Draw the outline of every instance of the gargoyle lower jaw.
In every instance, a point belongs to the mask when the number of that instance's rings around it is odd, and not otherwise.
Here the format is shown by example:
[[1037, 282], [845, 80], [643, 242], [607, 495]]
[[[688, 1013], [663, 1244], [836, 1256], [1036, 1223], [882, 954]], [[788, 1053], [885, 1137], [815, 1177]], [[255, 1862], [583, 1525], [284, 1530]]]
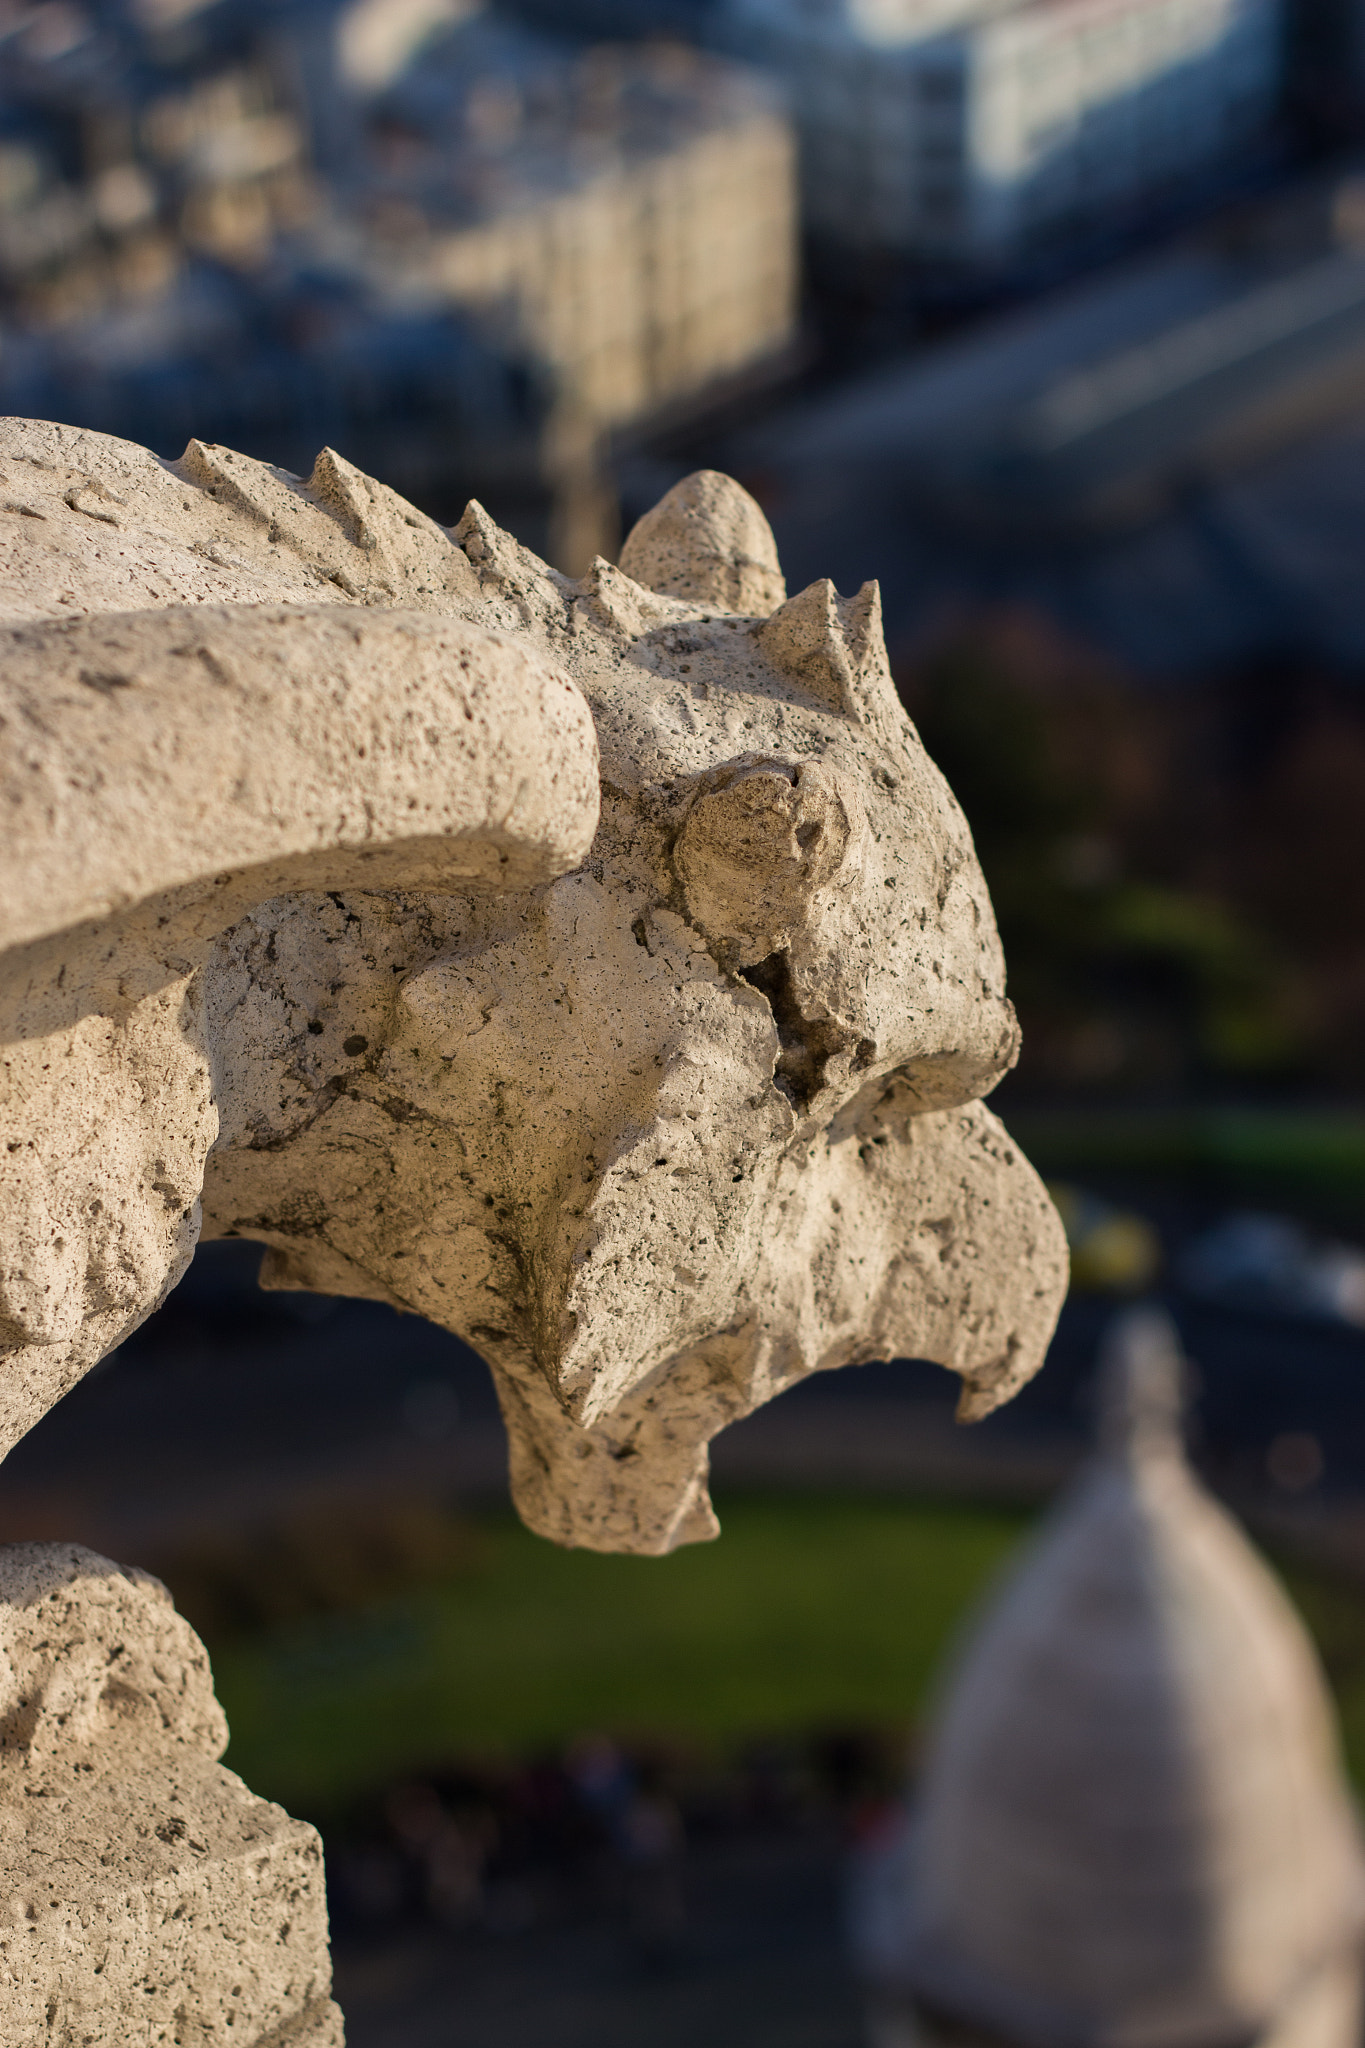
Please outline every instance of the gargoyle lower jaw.
[[873, 1077], [828, 1125], [794, 1143], [730, 1213], [721, 1242], [711, 1242], [729, 1184], [725, 1173], [701, 1176], [685, 1202], [665, 1213], [666, 1185], [643, 1201], [640, 1226], [629, 1245], [611, 1229], [612, 1192], [602, 1204], [603, 1232], [577, 1263], [568, 1310], [540, 1321], [548, 1337], [541, 1364], [569, 1423], [582, 1430], [616, 1429], [681, 1356], [693, 1356], [720, 1332], [752, 1329], [751, 1354], [741, 1370], [730, 1346], [726, 1376], [740, 1368], [743, 1392], [715, 1392], [724, 1414], [767, 1398], [780, 1359], [779, 1385], [811, 1371], [874, 1358], [917, 1357], [939, 1362], [963, 1378], [962, 1418], [986, 1415], [1040, 1367], [1066, 1290], [1067, 1258], [1062, 1228], [1040, 1180], [980, 1101], [926, 1109], [923, 1096], [952, 1085], [951, 1071]]
[[960, 1420], [977, 1420], [1008, 1399], [1042, 1364], [1066, 1288], [1066, 1241], [1045, 1189], [996, 1118], [980, 1103], [921, 1113], [904, 1078], [877, 1083], [812, 1146], [790, 1155], [751, 1222], [749, 1263], [733, 1269], [709, 1330], [684, 1316], [651, 1321], [649, 1349], [630, 1347], [630, 1305], [647, 1299], [657, 1265], [615, 1270], [614, 1315], [603, 1313], [613, 1290], [598, 1288], [593, 1351], [567, 1346], [539, 1400], [516, 1411], [526, 1438], [513, 1455], [513, 1485], [523, 1518], [560, 1542], [657, 1554], [715, 1532], [706, 1495], [707, 1444], [719, 1431], [809, 1372], [880, 1358], [914, 1357], [938, 1362], [961, 1377]]

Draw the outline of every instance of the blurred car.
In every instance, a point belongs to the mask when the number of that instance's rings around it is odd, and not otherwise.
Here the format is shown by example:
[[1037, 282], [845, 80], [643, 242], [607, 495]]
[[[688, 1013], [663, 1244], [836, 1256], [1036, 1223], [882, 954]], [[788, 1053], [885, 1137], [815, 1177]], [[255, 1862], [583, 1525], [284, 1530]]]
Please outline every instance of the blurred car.
[[1176, 1279], [1193, 1296], [1221, 1305], [1334, 1322], [1365, 1329], [1365, 1251], [1341, 1241], [1317, 1236], [1293, 1219], [1273, 1214], [1240, 1213], [1229, 1216], [1192, 1241], [1177, 1261]]

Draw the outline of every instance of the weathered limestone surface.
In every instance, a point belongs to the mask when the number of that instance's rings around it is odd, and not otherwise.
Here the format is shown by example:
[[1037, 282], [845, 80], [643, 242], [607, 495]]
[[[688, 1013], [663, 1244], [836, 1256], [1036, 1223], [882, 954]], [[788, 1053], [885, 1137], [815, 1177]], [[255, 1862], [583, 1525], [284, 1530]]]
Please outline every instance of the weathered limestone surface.
[[[188, 487], [145, 452], [110, 441], [94, 471], [65, 459], [85, 436], [17, 422], [0, 465], [26, 485], [0, 575], [11, 604], [72, 613], [78, 586], [89, 612], [0, 628], [0, 792], [6, 887], [0, 903], [0, 1199], [6, 1224], [0, 1255], [0, 1443], [6, 1448], [158, 1302], [184, 1269], [198, 1235], [204, 1162], [219, 1128], [214, 1052], [204, 1033], [205, 964], [214, 938], [253, 905], [284, 890], [348, 887], [523, 888], [581, 859], [597, 820], [597, 755], [590, 715], [578, 691], [531, 646], [430, 611], [458, 569], [421, 564], [437, 530], [362, 478], [344, 520], [337, 509], [345, 465], [321, 461], [307, 500], [261, 466], [262, 490], [299, 504], [299, 537], [285, 503], [245, 509], [230, 456], [187, 455]], [[368, 611], [337, 601], [356, 589], [401, 599], [405, 609]], [[237, 600], [277, 592], [306, 602], [163, 604], [228, 592]]]
[[307, 486], [268, 465], [193, 440], [181, 460], [170, 465], [132, 444], [81, 429], [27, 420], [10, 420], [0, 436], [0, 518], [7, 530], [0, 552], [0, 615], [9, 620], [66, 619], [187, 604], [350, 603], [457, 614], [477, 590], [467, 562], [436, 523], [330, 451], [322, 452]]
[[787, 590], [770, 527], [756, 503], [728, 479], [714, 472], [698, 472], [684, 480], [634, 526], [622, 549], [620, 567], [627, 576], [648, 589], [731, 612], [766, 617], [785, 602]]
[[203, 1649], [156, 1580], [71, 1545], [20, 1545], [0, 1551], [0, 2035], [9, 2048], [304, 2048], [342, 2048], [341, 2017], [331, 2000], [320, 1842], [314, 1830], [253, 1795], [216, 1761], [228, 1738]]
[[705, 1446], [717, 1430], [807, 1372], [888, 1354], [932, 1356], [962, 1375], [964, 1414], [988, 1413], [1040, 1363], [1066, 1281], [1063, 1235], [1039, 1183], [980, 1099], [1013, 1061], [1017, 1039], [994, 922], [965, 822], [894, 696], [873, 585], [847, 600], [823, 582], [789, 599], [761, 511], [727, 478], [688, 478], [629, 537], [620, 571], [600, 561], [576, 584], [548, 569], [473, 507], [450, 536], [327, 452], [308, 481], [197, 443], [173, 466], [100, 436], [12, 421], [0, 439], [0, 467], [14, 492], [0, 583], [19, 625], [4, 643], [13, 843], [38, 880], [13, 903], [7, 1211], [23, 1218], [4, 1259], [3, 1435], [12, 1440], [162, 1296], [203, 1229], [264, 1242], [263, 1283], [384, 1298], [460, 1331], [490, 1360], [510, 1428], [516, 1501], [530, 1523], [562, 1541], [653, 1552], [712, 1533]]

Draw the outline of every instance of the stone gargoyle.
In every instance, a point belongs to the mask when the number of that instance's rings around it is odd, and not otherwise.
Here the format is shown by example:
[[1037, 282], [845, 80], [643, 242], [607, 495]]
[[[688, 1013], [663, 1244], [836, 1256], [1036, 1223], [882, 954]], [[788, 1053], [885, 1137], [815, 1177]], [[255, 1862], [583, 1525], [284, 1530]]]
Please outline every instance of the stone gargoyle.
[[965, 1417], [1004, 1401], [1041, 1363], [1066, 1284], [1064, 1235], [1037, 1177], [981, 1100], [1017, 1056], [1001, 950], [967, 824], [895, 696], [872, 584], [845, 600], [825, 581], [787, 598], [768, 524], [745, 491], [711, 472], [686, 479], [579, 582], [554, 573], [473, 506], [449, 533], [327, 451], [309, 480], [198, 442], [176, 463], [91, 432], [13, 420], [0, 429], [0, 831], [4, 845], [0, 1454], [162, 1300], [203, 1235], [260, 1239], [263, 1285], [382, 1299], [459, 1332], [490, 1362], [509, 1429], [514, 1497], [529, 1524], [562, 1543], [655, 1553], [713, 1533], [706, 1446], [717, 1431], [810, 1372], [879, 1357], [933, 1358], [962, 1376]]

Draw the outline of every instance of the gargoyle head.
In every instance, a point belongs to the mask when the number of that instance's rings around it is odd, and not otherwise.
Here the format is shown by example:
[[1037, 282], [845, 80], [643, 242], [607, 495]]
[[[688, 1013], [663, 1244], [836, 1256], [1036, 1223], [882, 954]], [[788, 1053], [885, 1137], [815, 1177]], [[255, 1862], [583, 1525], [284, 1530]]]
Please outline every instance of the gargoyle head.
[[494, 895], [296, 894], [257, 909], [221, 945], [209, 978], [208, 1033], [232, 1082], [205, 1187], [206, 1227], [266, 1240], [265, 1284], [379, 1295], [460, 1332], [491, 1362], [512, 1436], [514, 1493], [525, 1518], [560, 1541], [655, 1552], [715, 1531], [705, 1487], [706, 1445], [717, 1430], [808, 1372], [879, 1356], [930, 1356], [962, 1374], [968, 1416], [1004, 1401], [1040, 1364], [1066, 1284], [1063, 1234], [1039, 1182], [979, 1100], [1016, 1058], [1017, 1034], [990, 905], [965, 821], [898, 702], [887, 666], [875, 585], [845, 600], [826, 582], [786, 599], [770, 531], [753, 501], [730, 480], [705, 473], [680, 484], [632, 533], [617, 569], [600, 560], [579, 583], [550, 571], [472, 506], [453, 536], [479, 581], [467, 618], [526, 641], [579, 685], [592, 708], [601, 758], [602, 819], [586, 862], [545, 885]]
[[894, 695], [873, 585], [846, 600], [824, 581], [788, 599], [764, 516], [738, 485], [710, 473], [687, 479], [638, 525], [621, 557], [569, 582], [471, 508], [450, 534], [326, 450], [308, 481], [198, 442], [174, 465], [104, 436], [11, 420], [0, 442], [27, 495], [0, 513], [0, 820], [9, 873], [0, 912], [0, 1451], [148, 1313], [185, 1267], [199, 1229], [264, 1241], [263, 1283], [383, 1298], [459, 1332], [490, 1360], [510, 1430], [514, 1495], [528, 1522], [564, 1542], [655, 1552], [712, 1532], [705, 1448], [716, 1431], [806, 1373], [878, 1356], [928, 1356], [960, 1373], [968, 1416], [1003, 1401], [1041, 1362], [1066, 1283], [1063, 1234], [1040, 1184], [980, 1100], [1016, 1055], [991, 909], [963, 818]]

